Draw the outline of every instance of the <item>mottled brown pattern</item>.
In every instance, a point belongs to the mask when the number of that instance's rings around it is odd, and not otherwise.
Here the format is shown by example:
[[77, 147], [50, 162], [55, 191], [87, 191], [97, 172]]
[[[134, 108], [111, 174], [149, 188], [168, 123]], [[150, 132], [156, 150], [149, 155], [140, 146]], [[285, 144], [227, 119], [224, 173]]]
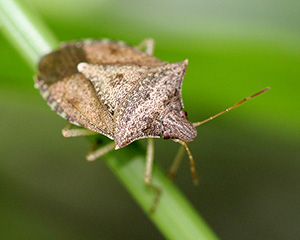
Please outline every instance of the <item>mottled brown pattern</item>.
[[[163, 131], [165, 123], [165, 116], [171, 111], [180, 113], [179, 112], [183, 107], [181, 99], [181, 87], [184, 73], [187, 66], [187, 61], [177, 63], [168, 63], [158, 67], [151, 68], [143, 78], [126, 96], [116, 110], [114, 118], [115, 122], [115, 140], [117, 148], [123, 147], [135, 140], [142, 138], [153, 137], [160, 137]], [[194, 127], [187, 121], [186, 121], [188, 128], [194, 130]], [[182, 139], [185, 134], [175, 136], [171, 135], [173, 137]], [[195, 137], [196, 130], [191, 136]], [[177, 124], [181, 124], [181, 122], [177, 122]], [[184, 116], [182, 119], [186, 119]]]
[[84, 63], [80, 63], [78, 66], [78, 70], [87, 78], [91, 81], [98, 95], [100, 101], [101, 101], [107, 106], [111, 113], [113, 113], [120, 102], [127, 95], [131, 88], [137, 84], [141, 79], [143, 75], [147, 73], [149, 67], [134, 65], [122, 65], [117, 67], [117, 69], [115, 65], [95, 65]]
[[140, 138], [159, 137], [165, 133], [169, 134], [171, 138], [186, 141], [192, 141], [197, 134], [196, 130], [191, 123], [187, 120], [186, 115], [182, 112], [183, 106], [181, 95], [182, 83], [188, 62], [170, 63], [164, 62], [122, 42], [116, 42], [104, 39], [102, 40], [89, 40], [66, 43], [60, 49], [45, 56], [41, 60], [39, 66], [40, 76], [36, 79], [36, 86], [40, 89], [41, 93], [53, 110], [72, 123], [102, 134], [116, 141], [116, 149], [123, 147]]
[[[103, 103], [98, 100], [93, 87], [91, 83], [77, 74], [69, 78], [65, 85], [65, 98], [84, 118], [89, 120], [92, 124], [97, 126], [97, 129], [101, 129], [101, 133], [112, 138], [113, 138], [113, 121], [112, 116]], [[83, 126], [89, 128], [87, 124]]]

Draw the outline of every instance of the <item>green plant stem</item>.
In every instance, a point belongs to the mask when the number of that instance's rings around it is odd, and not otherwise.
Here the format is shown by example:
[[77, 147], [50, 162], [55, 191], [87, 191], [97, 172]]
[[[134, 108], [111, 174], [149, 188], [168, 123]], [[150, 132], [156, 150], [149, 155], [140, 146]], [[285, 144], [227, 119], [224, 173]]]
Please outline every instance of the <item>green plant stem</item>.
[[52, 33], [51, 33], [31, 7], [24, 3], [25, 1], [0, 0], [0, 16], [1, 28], [7, 37], [10, 41], [19, 51], [31, 66], [35, 70], [40, 57], [51, 51], [58, 46], [58, 42]]
[[[109, 167], [120, 180], [129, 192], [161, 232], [167, 239], [176, 239], [181, 240], [198, 239], [213, 240], [217, 238], [205, 222], [182, 194], [156, 165], [153, 169], [153, 184], [162, 189], [162, 195], [155, 212], [151, 213], [149, 211], [154, 199], [155, 193], [144, 184], [143, 177], [145, 165], [145, 151], [138, 143], [134, 143], [125, 148], [108, 154], [105, 161]], [[35, 70], [40, 57], [58, 47], [58, 42], [32, 9], [16, 0], [0, 0], [0, 19], [2, 28], [10, 40], [27, 60], [31, 66]], [[102, 138], [103, 143], [110, 140]]]

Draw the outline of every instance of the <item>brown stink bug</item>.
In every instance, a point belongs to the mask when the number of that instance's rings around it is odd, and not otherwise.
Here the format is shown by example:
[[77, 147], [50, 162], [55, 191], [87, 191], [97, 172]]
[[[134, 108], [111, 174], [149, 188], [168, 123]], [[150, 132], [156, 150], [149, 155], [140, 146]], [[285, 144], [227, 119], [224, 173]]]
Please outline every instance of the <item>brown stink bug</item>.
[[[70, 127], [63, 129], [63, 136], [68, 137], [83, 136], [98, 133], [102, 134], [115, 141], [87, 155], [87, 159], [92, 161], [111, 150], [124, 147], [136, 140], [144, 138], [148, 138], [145, 175], [145, 183], [159, 194], [160, 190], [151, 184], [151, 176], [153, 160], [153, 138], [159, 138], [170, 139], [181, 144], [187, 151], [194, 181], [197, 182], [197, 176], [195, 170], [193, 157], [186, 143], [193, 141], [197, 134], [196, 127], [238, 106], [247, 100], [256, 96], [268, 90], [267, 88], [243, 100], [222, 112], [217, 114], [202, 122], [190, 123], [184, 108], [181, 94], [182, 90], [182, 84], [188, 62], [187, 60], [176, 63], [170, 63], [162, 61], [152, 56], [153, 48], [153, 40], [149, 39], [142, 42], [138, 47], [133, 47], [122, 42], [103, 39], [101, 40], [85, 40], [63, 44], [60, 49], [45, 56], [40, 60], [38, 68], [39, 76], [35, 78], [36, 87], [40, 89], [41, 94], [53, 110], [74, 125], [81, 126], [86, 129], [70, 129]], [[171, 169], [170, 175], [175, 175], [181, 158], [177, 157]], [[145, 52], [140, 50], [145, 47]]]

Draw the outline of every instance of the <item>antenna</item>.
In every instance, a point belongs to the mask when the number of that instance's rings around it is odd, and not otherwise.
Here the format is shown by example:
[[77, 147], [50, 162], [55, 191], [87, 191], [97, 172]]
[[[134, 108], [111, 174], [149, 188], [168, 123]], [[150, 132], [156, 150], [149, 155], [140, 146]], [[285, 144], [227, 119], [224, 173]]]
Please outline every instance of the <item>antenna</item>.
[[193, 123], [193, 126], [196, 127], [197, 127], [209, 121], [214, 119], [223, 114], [230, 111], [231, 110], [239, 106], [248, 100], [257, 96], [269, 90], [271, 88], [269, 87], [266, 88], [252, 95], [245, 98], [239, 102], [226, 109], [223, 111], [200, 122]]

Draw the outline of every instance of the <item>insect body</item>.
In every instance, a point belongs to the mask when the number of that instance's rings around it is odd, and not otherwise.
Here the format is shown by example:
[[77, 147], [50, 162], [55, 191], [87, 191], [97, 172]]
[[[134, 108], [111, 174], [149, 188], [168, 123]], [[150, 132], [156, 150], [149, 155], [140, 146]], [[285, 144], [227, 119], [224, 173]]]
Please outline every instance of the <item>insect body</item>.
[[[121, 42], [104, 39], [100, 40], [88, 40], [66, 43], [59, 49], [43, 57], [39, 64], [39, 76], [35, 78], [36, 87], [40, 89], [42, 95], [54, 111], [74, 125], [82, 126], [86, 129], [73, 129], [67, 128], [63, 130], [64, 137], [79, 136], [98, 133], [102, 134], [115, 141], [88, 155], [88, 160], [93, 160], [111, 150], [124, 147], [136, 140], [144, 138], [149, 138], [145, 179], [146, 184], [159, 192], [157, 188], [150, 184], [153, 158], [153, 145], [152, 138], [160, 138], [171, 139], [183, 145], [188, 152], [194, 180], [197, 181], [194, 165], [193, 158], [186, 144], [194, 139], [197, 134], [195, 127], [203, 123], [190, 123], [185, 112], [181, 95], [182, 89], [182, 83], [188, 63], [187, 60], [176, 63], [170, 63], [162, 61], [152, 56], [153, 40], [146, 40], [138, 47], [133, 47]], [[246, 99], [231, 107], [234, 108], [248, 99]], [[141, 51], [141, 47], [146, 47], [146, 52]], [[266, 89], [256, 94], [257, 95], [266, 90]]]
[[39, 65], [40, 75], [37, 79], [37, 85], [48, 104], [62, 116], [72, 123], [102, 134], [114, 140], [117, 149], [124, 147], [137, 139], [162, 136], [181, 139], [188, 142], [193, 140], [197, 133], [195, 128], [182, 113], [183, 105], [181, 94], [182, 81], [187, 67], [187, 60], [179, 63], [170, 63], [164, 62], [137, 49], [119, 42], [101, 40], [97, 41], [85, 41], [66, 44], [59, 50], [43, 57]]

